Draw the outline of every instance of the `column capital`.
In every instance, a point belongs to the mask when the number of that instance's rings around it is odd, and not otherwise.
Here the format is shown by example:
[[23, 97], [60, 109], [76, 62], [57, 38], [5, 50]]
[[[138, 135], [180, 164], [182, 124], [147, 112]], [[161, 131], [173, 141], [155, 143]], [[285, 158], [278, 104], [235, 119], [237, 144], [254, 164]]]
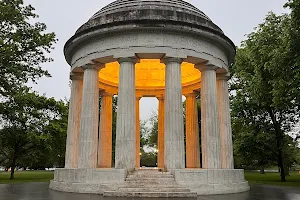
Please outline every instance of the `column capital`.
[[138, 101], [143, 97], [138, 96], [136, 96], [136, 100]]
[[165, 99], [165, 97], [163, 96], [156, 96], [156, 98], [160, 101]]
[[183, 95], [187, 98], [190, 97], [195, 98], [199, 95], [198, 94], [197, 92], [193, 92], [191, 93]]
[[88, 64], [87, 64], [83, 66], [82, 67], [83, 70], [92, 69], [99, 71], [100, 69], [105, 68], [105, 64], [103, 63], [93, 62]]
[[214, 70], [215, 71], [220, 67], [214, 66], [216, 65], [204, 64], [197, 64], [196, 63], [195, 68], [202, 72], [205, 71], [209, 71]]
[[135, 64], [140, 62], [139, 58], [135, 57], [122, 57], [118, 58], [118, 60], [119, 63], [126, 62], [130, 62]]
[[106, 96], [110, 97], [115, 96], [113, 94], [103, 91], [101, 93], [100, 91], [100, 96]]
[[230, 78], [230, 73], [221, 73], [219, 74], [218, 72], [217, 76], [217, 80], [224, 80], [228, 81]]
[[162, 63], [166, 64], [172, 62], [180, 63], [180, 65], [183, 61], [183, 59], [182, 58], [170, 57], [166, 57], [162, 59], [161, 62]]
[[70, 75], [70, 79], [73, 80], [83, 80], [83, 73], [79, 73], [71, 72]]

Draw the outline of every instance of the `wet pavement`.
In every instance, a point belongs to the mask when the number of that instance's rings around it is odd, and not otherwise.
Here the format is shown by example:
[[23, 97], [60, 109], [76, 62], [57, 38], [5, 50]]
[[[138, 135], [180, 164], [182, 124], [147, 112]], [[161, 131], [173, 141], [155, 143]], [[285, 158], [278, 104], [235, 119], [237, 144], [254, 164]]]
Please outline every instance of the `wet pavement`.
[[[0, 185], [0, 200], [129, 200], [133, 198], [117, 198], [105, 197], [105, 198], [100, 195], [91, 195], [79, 194], [65, 193], [53, 191], [48, 189], [48, 183], [28, 183], [22, 184]], [[256, 186], [251, 186], [251, 191], [244, 193], [227, 195], [205, 196], [198, 197], [198, 200], [300, 200], [300, 188], [290, 187], [268, 186]], [[157, 198], [152, 200], [166, 200]], [[192, 200], [190, 199], [181, 199], [179, 200]], [[143, 200], [147, 200], [144, 197]]]

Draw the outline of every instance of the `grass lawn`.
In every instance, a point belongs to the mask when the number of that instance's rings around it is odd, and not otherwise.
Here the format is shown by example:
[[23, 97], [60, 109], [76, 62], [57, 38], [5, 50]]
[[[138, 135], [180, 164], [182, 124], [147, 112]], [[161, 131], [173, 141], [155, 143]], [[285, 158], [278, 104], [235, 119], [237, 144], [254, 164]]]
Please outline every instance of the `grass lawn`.
[[52, 178], [53, 180], [54, 173], [49, 171], [24, 171], [20, 172], [15, 172], [15, 180], [9, 180], [10, 176], [10, 172], [0, 172], [0, 184], [12, 184], [16, 183], [35, 182], [49, 182]]
[[280, 174], [278, 173], [271, 173], [261, 174], [258, 172], [249, 172], [245, 171], [245, 177], [247, 181], [251, 184], [261, 184], [272, 185], [289, 186], [293, 186], [300, 187], [300, 174], [299, 176], [298, 172], [292, 172], [289, 174], [291, 175], [286, 177], [287, 182], [281, 182], [280, 179]]

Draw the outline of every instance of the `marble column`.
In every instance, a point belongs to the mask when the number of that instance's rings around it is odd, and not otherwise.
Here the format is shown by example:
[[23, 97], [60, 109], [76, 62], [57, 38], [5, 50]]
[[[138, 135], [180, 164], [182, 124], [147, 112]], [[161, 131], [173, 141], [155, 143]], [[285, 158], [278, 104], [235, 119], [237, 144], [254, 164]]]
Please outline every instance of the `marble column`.
[[202, 168], [207, 169], [221, 169], [220, 148], [220, 138], [218, 108], [217, 96], [216, 75], [216, 67], [212, 66], [196, 66], [201, 72], [201, 131], [202, 153]]
[[193, 93], [186, 95], [186, 167], [189, 168], [200, 168], [200, 156], [199, 137], [199, 126], [198, 115], [197, 102], [197, 98], [196, 100], [197, 95], [196, 93]]
[[120, 65], [120, 69], [118, 95], [118, 102], [117, 123], [116, 142], [115, 165], [116, 169], [121, 169], [134, 170], [136, 163], [136, 120], [136, 110], [135, 106], [136, 102], [135, 85], [135, 59], [129, 58], [120, 58], [119, 61]]
[[219, 112], [220, 128], [220, 137], [221, 159], [221, 165], [222, 169], [234, 169], [233, 148], [232, 136], [231, 121], [230, 113], [229, 98], [228, 82], [229, 76], [228, 74], [220, 74], [217, 78], [217, 83], [218, 105]]
[[66, 149], [65, 162], [65, 168], [77, 168], [78, 166], [78, 145], [79, 139], [80, 125], [80, 121], [82, 102], [82, 92], [83, 78], [82, 74], [74, 73], [72, 73], [70, 77], [72, 81], [71, 90], [71, 94], [69, 106], [68, 124], [67, 133]]
[[139, 103], [141, 98], [140, 97], [136, 97], [136, 164], [135, 168], [138, 169], [140, 168], [140, 108]]
[[103, 93], [101, 95], [101, 106], [100, 121], [99, 132], [98, 153], [98, 167], [101, 168], [111, 168], [112, 166], [112, 108], [113, 94]]
[[84, 71], [83, 87], [82, 104], [82, 108], [80, 126], [79, 148], [78, 155], [79, 153], [78, 164], [78, 168], [96, 168], [97, 166], [98, 133], [99, 111], [99, 76], [98, 74], [100, 67], [95, 65], [87, 65], [83, 67]]
[[158, 115], [158, 162], [158, 168], [160, 169], [164, 169], [164, 97], [158, 97], [159, 102]]
[[165, 116], [164, 120], [165, 124], [164, 134], [165, 132], [164, 139], [165, 144], [164, 165], [166, 170], [179, 169], [185, 169], [185, 160], [184, 137], [183, 115], [182, 96], [182, 89], [181, 70], [181, 66], [182, 60], [177, 58], [167, 58], [164, 60], [166, 65], [165, 102]]

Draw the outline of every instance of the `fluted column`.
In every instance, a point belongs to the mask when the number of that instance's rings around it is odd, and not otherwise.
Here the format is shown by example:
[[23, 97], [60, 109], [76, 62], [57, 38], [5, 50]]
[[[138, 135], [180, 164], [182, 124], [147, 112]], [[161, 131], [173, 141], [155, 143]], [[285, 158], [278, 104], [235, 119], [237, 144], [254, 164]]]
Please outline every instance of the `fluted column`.
[[221, 169], [220, 148], [220, 138], [219, 125], [218, 106], [217, 97], [216, 74], [216, 67], [212, 66], [197, 66], [201, 73], [201, 131], [202, 153], [202, 168], [207, 169]]
[[234, 167], [233, 150], [232, 138], [231, 119], [230, 115], [229, 96], [228, 83], [229, 75], [227, 74], [220, 74], [217, 78], [217, 82], [218, 104], [219, 113], [220, 127], [220, 137], [221, 159], [221, 165], [222, 169], [233, 169]]
[[158, 168], [160, 169], [164, 169], [164, 97], [158, 97], [159, 102], [158, 115]]
[[112, 94], [105, 93], [101, 93], [101, 103], [100, 124], [99, 128], [98, 157], [98, 167], [101, 168], [111, 168], [112, 166], [112, 101], [113, 97]]
[[136, 169], [139, 169], [140, 167], [140, 108], [139, 103], [141, 98], [140, 97], [136, 97], [136, 165]]
[[83, 67], [84, 71], [83, 88], [82, 103], [82, 108], [80, 126], [79, 149], [78, 168], [97, 168], [97, 156], [98, 138], [99, 104], [99, 78], [98, 74], [100, 67], [93, 65], [87, 65]]
[[197, 101], [196, 99], [197, 95], [196, 93], [192, 93], [187, 95], [186, 96], [186, 167], [189, 168], [200, 168], [200, 156], [199, 137], [199, 127], [198, 116]]
[[82, 102], [82, 94], [83, 76], [80, 74], [72, 73], [70, 77], [72, 81], [71, 90], [71, 94], [69, 106], [68, 124], [67, 133], [66, 149], [65, 162], [65, 168], [77, 168], [78, 166], [78, 145], [79, 139], [80, 125], [80, 121]]
[[130, 58], [119, 58], [120, 68], [119, 82], [118, 103], [117, 124], [116, 141], [116, 145], [115, 166], [117, 169], [121, 169], [134, 170], [136, 163], [135, 159], [136, 155], [136, 110], [135, 105], [136, 101], [135, 86], [135, 60]]
[[177, 169], [181, 169], [185, 168], [185, 160], [184, 137], [183, 115], [182, 98], [181, 66], [182, 60], [175, 58], [166, 58], [165, 61], [166, 66], [165, 101], [165, 133], [164, 137], [165, 143], [165, 160], [164, 165], [167, 170]]

